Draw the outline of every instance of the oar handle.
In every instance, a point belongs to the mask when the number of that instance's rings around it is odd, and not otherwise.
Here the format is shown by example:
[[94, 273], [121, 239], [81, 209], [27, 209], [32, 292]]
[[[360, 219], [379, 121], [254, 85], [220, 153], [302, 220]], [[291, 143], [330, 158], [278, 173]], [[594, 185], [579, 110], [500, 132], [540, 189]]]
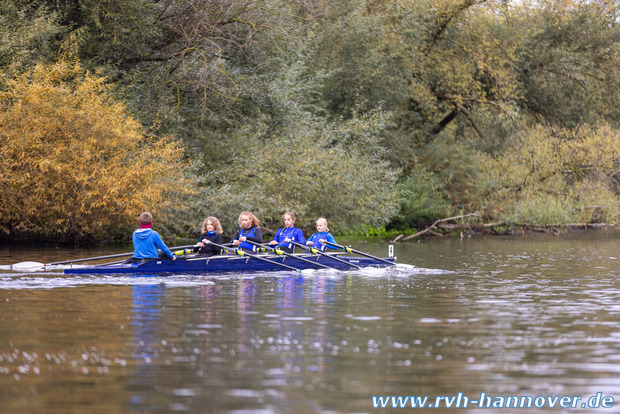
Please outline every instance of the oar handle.
[[209, 241], [209, 243], [207, 243], [217, 247], [218, 247], [225, 251], [237, 251], [238, 249], [238, 248], [225, 245], [219, 244]]
[[339, 244], [327, 241], [325, 241], [325, 244], [329, 245], [334, 247], [343, 249], [344, 251], [350, 253], [354, 252], [354, 251], [350, 246], [346, 246], [340, 245]]
[[312, 249], [308, 246], [301, 244], [297, 242], [291, 241], [290, 243], [303, 249], [307, 250], [311, 250]]
[[391, 265], [395, 265], [396, 264], [392, 262], [363, 252], [353, 249], [349, 246], [344, 246], [334, 243], [326, 241], [325, 244], [340, 248], [346, 251], [346, 252], [355, 253], [364, 256], [372, 258], [379, 261], [387, 263]]
[[248, 240], [245, 241], [247, 242], [258, 247], [270, 249], [272, 251], [273, 251], [278, 254], [281, 255], [284, 253], [283, 251], [277, 248], [267, 245], [255, 242]]
[[[315, 254], [323, 255], [329, 257], [333, 257], [328, 255], [319, 249], [313, 246], [306, 246], [302, 244], [295, 242], [291, 242], [293, 241], [289, 242], [294, 245], [298, 246]], [[350, 266], [354, 266], [356, 265], [352, 265]]]
[[[327, 241], [324, 243], [338, 248], [346, 249], [345, 248], [345, 246], [339, 245], [339, 244]], [[351, 248], [350, 250], [352, 250]]]

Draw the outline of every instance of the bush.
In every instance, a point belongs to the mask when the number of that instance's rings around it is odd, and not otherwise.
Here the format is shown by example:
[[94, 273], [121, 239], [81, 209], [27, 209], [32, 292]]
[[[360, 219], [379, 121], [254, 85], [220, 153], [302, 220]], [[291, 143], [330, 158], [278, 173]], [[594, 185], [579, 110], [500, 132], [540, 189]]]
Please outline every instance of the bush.
[[103, 79], [89, 74], [83, 75], [79, 65], [59, 64], [37, 66], [33, 71], [14, 79], [4, 79], [0, 110], [0, 159], [0, 233], [9, 238], [19, 236], [25, 238], [43, 237], [57, 241], [110, 240], [128, 239], [141, 211], [150, 210], [159, 222], [167, 218], [157, 213], [169, 210], [176, 198], [189, 192], [182, 175], [185, 166], [182, 160], [182, 149], [170, 138], [161, 139], [144, 135], [139, 124], [128, 115], [124, 106], [110, 98]]
[[523, 224], [551, 224], [558, 225], [585, 222], [618, 222], [620, 211], [619, 177], [617, 172], [620, 159], [620, 134], [604, 125], [597, 128], [583, 126], [571, 130], [540, 127], [524, 128], [503, 155], [492, 161], [487, 180], [490, 184], [488, 193], [489, 209], [496, 217], [511, 223], [519, 222]]

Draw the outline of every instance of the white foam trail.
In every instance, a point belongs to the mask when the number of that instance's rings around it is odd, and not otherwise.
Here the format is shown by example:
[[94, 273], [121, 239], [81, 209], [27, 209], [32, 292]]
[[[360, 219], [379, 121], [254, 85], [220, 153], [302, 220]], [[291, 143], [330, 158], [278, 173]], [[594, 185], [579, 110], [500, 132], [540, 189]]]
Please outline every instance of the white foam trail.
[[59, 273], [51, 273], [45, 276], [33, 276], [29, 274], [13, 275], [6, 274], [0, 276], [0, 290], [45, 289], [50, 289], [72, 287], [79, 287], [89, 285], [138, 286], [141, 285], [164, 285], [170, 287], [202, 286], [216, 284], [213, 280], [205, 279], [204, 277], [188, 276], [168, 276], [164, 277], [150, 276], [90, 276], [84, 275], [67, 277]]
[[397, 264], [387, 267], [367, 267], [357, 270], [351, 272], [357, 275], [369, 277], [399, 277], [397, 276], [407, 277], [412, 275], [433, 274], [449, 274], [454, 272], [441, 269], [433, 269], [419, 268], [415, 266], [406, 264]]

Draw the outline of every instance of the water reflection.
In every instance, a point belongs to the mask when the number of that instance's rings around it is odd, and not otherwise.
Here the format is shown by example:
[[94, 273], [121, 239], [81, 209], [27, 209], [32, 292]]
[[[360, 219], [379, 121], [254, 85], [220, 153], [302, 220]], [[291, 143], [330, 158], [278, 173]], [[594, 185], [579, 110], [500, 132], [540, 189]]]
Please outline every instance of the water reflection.
[[[131, 397], [132, 412], [148, 412], [156, 408], [152, 396], [157, 391], [159, 374], [153, 361], [159, 359], [157, 348], [164, 339], [161, 331], [162, 309], [161, 303], [165, 300], [165, 287], [158, 284], [150, 285], [137, 285], [132, 287], [131, 326], [133, 348], [131, 354], [135, 362], [130, 375], [129, 385], [134, 393]], [[138, 411], [135, 407], [141, 407]]]
[[[319, 271], [299, 274], [179, 275], [168, 277], [90, 277], [68, 278], [59, 274], [0, 276], [0, 397], [5, 408], [18, 412], [55, 408], [57, 412], [79, 413], [97, 406], [98, 412], [316, 413], [379, 412], [371, 407], [372, 395], [454, 395], [460, 391], [469, 395], [572, 395], [586, 398], [599, 392], [620, 399], [620, 285], [618, 238], [591, 241], [565, 240], [443, 240], [398, 247], [400, 260], [419, 265], [379, 271], [342, 273]], [[557, 407], [554, 412], [589, 412]], [[421, 413], [442, 411], [417, 409]]]

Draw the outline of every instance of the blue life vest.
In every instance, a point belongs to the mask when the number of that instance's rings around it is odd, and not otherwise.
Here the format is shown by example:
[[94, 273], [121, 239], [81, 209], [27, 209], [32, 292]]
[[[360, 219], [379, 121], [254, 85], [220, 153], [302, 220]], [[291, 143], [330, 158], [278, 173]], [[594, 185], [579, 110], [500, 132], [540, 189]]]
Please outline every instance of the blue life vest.
[[301, 240], [296, 240], [295, 234], [299, 229], [293, 227], [288, 228], [283, 228], [279, 229], [274, 238], [278, 243], [278, 247], [282, 248], [286, 248], [293, 251], [295, 246], [288, 242], [285, 242], [285, 238], [289, 238], [291, 241], [303, 244], [305, 243], [305, 241], [302, 234]]
[[[244, 237], [255, 237], [255, 235], [254, 231], [255, 227], [251, 227], [248, 233], [244, 233], [245, 229], [240, 229], [239, 238]], [[244, 241], [237, 247], [250, 250], [256, 252], [256, 246], [246, 241]]]
[[336, 247], [325, 245], [324, 245], [318, 241], [322, 239], [330, 242], [335, 243], [335, 239], [334, 238], [329, 232], [325, 231], [325, 232], [316, 233], [311, 236], [308, 240], [313, 242], [315, 247], [320, 250], [323, 251], [327, 248], [333, 249], [337, 249]]

